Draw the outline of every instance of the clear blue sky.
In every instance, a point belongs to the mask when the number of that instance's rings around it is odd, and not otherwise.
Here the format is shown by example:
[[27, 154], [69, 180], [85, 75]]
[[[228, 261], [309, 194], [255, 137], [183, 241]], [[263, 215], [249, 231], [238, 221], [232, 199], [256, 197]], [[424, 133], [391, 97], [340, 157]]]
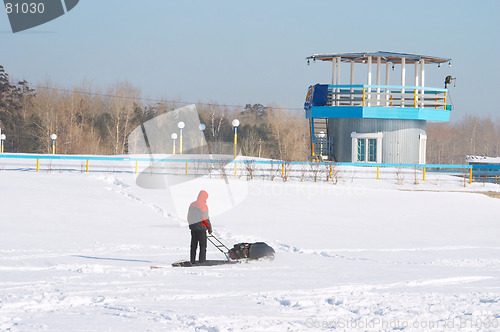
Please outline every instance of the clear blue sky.
[[[451, 75], [457, 78], [456, 85], [450, 92], [455, 108], [451, 118], [457, 120], [465, 114], [481, 114], [498, 118], [497, 97], [500, 91], [499, 64], [500, 1], [400, 1], [268, 0], [264, 1], [156, 0], [133, 1], [119, 0], [80, 0], [79, 4], [64, 16], [28, 31], [12, 34], [5, 11], [0, 13], [0, 62], [13, 79], [25, 79], [35, 84], [49, 79], [63, 88], [73, 88], [85, 80], [101, 88], [118, 81], [127, 80], [140, 89], [143, 97], [173, 99], [243, 105], [249, 103], [275, 104], [292, 108], [302, 108], [307, 88], [310, 84], [330, 82], [331, 63], [317, 63], [307, 66], [304, 58], [315, 53], [361, 52], [378, 50], [421, 54], [452, 58], [452, 68], [432, 66], [426, 67], [426, 86], [443, 87], [444, 76]], [[396, 71], [391, 84], [399, 84]], [[358, 72], [367, 70], [360, 66]]]

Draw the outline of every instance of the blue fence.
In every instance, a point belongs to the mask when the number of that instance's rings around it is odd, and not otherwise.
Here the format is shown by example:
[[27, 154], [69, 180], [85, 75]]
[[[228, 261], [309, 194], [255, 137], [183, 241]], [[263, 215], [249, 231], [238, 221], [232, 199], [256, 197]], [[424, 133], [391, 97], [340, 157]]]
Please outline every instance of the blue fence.
[[[220, 157], [217, 155], [180, 155], [160, 157], [154, 155], [150, 157], [143, 156], [139, 157], [133, 156], [115, 156], [93, 155], [69, 155], [47, 154], [19, 154], [5, 153], [0, 155], [0, 159], [47, 160], [102, 161], [157, 162], [191, 162], [197, 162], [201, 161], [208, 162], [220, 162], [221, 158], [228, 161], [228, 163], [233, 163], [244, 164], [249, 162], [257, 164], [273, 164], [308, 165], [312, 163], [309, 161], [290, 161], [257, 159], [244, 159], [228, 160], [232, 156], [222, 155]], [[496, 165], [492, 164], [400, 164], [378, 163], [321, 162], [314, 162], [315, 164], [322, 165], [352, 166], [363, 167], [382, 167], [405, 168], [419, 168], [460, 169], [487, 170], [496, 171], [500, 171], [500, 164]]]
[[111, 156], [97, 155], [22, 154], [21, 154], [5, 153], [0, 155], [0, 169], [21, 169], [26, 171], [35, 170], [46, 170], [49, 166], [52, 171], [53, 167], [60, 170], [79, 171], [73, 162], [81, 162], [80, 172], [115, 171], [136, 173], [148, 165], [166, 163], [170, 165], [177, 164], [177, 173], [192, 174], [199, 163], [212, 164], [211, 168], [229, 167], [234, 169], [234, 175], [241, 175], [252, 167], [270, 168], [281, 172], [282, 178], [287, 172], [291, 174], [301, 167], [320, 167], [332, 173], [332, 168], [345, 167], [362, 167], [377, 171], [377, 180], [379, 176], [379, 171], [383, 169], [402, 169], [422, 172], [425, 181], [425, 172], [433, 173], [447, 173], [470, 177], [470, 179], [480, 177], [484, 179], [489, 178], [488, 182], [497, 182], [500, 175], [500, 165], [490, 164], [398, 164], [372, 163], [343, 163], [300, 161], [290, 161], [255, 159], [239, 156], [235, 161], [232, 156], [224, 155], [134, 155]]

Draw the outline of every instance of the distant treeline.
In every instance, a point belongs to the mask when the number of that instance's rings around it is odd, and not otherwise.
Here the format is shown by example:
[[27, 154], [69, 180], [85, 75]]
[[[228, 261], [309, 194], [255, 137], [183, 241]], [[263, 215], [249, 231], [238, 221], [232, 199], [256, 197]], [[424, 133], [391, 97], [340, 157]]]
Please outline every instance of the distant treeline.
[[466, 155], [474, 155], [495, 157], [500, 156], [500, 119], [492, 120], [492, 118], [475, 115], [467, 115], [457, 122], [447, 123], [427, 123], [427, 163], [446, 164], [464, 164]]
[[[66, 154], [127, 154], [127, 139], [132, 130], [146, 121], [185, 105], [170, 101], [161, 101], [147, 104], [142, 102], [140, 90], [127, 82], [113, 84], [103, 91], [94, 90], [84, 84], [69, 91], [60, 88], [49, 82], [32, 89], [26, 81], [12, 84], [2, 65], [0, 68], [0, 127], [7, 137], [5, 144], [5, 152], [42, 153], [50, 153], [52, 142], [49, 136], [54, 133], [58, 136], [57, 141], [57, 153]], [[205, 137], [208, 142], [233, 142], [233, 129], [231, 123], [233, 119], [239, 119], [241, 124], [238, 129], [239, 146], [244, 155], [290, 160], [305, 160], [309, 154], [308, 143], [309, 131], [302, 112], [290, 111], [276, 106], [248, 105], [241, 107], [232, 107], [211, 103], [199, 103], [197, 107], [201, 122], [206, 125]]]
[[[96, 90], [84, 84], [69, 91], [47, 82], [33, 90], [26, 81], [12, 83], [4, 69], [0, 64], [0, 127], [6, 136], [5, 152], [28, 153], [51, 153], [51, 143], [50, 134], [57, 134], [57, 152], [63, 154], [102, 154], [107, 155], [127, 153], [127, 139], [132, 130], [146, 121], [185, 105], [174, 101], [142, 102], [140, 90], [127, 82], [113, 84], [103, 91]], [[233, 141], [232, 119], [238, 118], [241, 124], [238, 129], [239, 146], [244, 155], [287, 160], [306, 160], [309, 155], [309, 128], [303, 112], [286, 110], [277, 106], [247, 105], [240, 107], [219, 105], [215, 102], [196, 104], [200, 119], [206, 126], [205, 137], [209, 143]], [[467, 116], [457, 123], [427, 123], [427, 163], [464, 163], [466, 155], [500, 156], [500, 121], [478, 116]]]

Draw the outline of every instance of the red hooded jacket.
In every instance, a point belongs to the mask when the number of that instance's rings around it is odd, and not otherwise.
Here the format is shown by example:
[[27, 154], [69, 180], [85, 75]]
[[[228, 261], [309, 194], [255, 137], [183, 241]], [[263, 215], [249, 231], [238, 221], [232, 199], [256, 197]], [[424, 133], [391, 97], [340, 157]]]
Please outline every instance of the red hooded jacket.
[[190, 229], [193, 230], [211, 230], [212, 228], [209, 218], [208, 206], [207, 206], [206, 202], [208, 198], [208, 194], [205, 190], [201, 190], [198, 195], [197, 200], [190, 204], [188, 212], [188, 217], [187, 217]]

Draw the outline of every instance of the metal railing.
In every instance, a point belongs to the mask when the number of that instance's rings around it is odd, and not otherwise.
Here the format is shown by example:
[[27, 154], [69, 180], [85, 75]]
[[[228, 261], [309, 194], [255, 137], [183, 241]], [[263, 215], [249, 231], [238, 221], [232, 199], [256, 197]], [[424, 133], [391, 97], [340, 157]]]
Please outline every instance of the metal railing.
[[422, 108], [447, 109], [447, 89], [413, 86], [372, 85], [328, 85], [328, 106], [359, 106], [378, 107], [403, 107]]

